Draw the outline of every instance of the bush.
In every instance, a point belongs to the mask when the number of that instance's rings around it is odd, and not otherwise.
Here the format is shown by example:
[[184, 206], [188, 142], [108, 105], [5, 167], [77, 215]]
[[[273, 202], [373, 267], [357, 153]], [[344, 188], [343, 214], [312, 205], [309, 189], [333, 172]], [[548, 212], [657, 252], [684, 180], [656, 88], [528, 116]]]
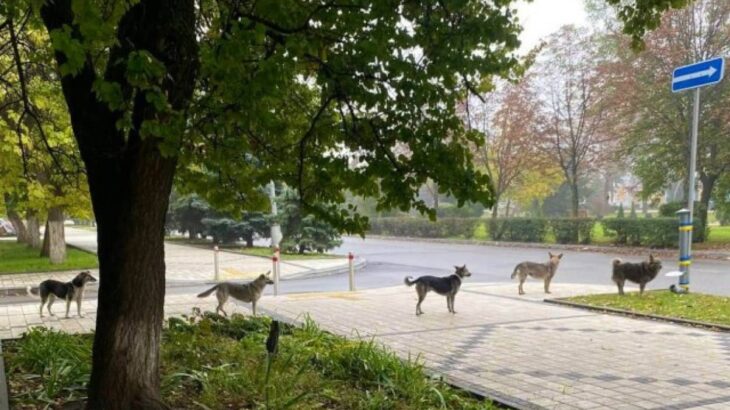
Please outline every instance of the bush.
[[591, 243], [592, 237], [592, 231], [595, 224], [596, 220], [592, 218], [560, 218], [550, 220], [550, 226], [554, 234], [557, 243], [564, 244], [574, 244], [578, 243], [583, 244], [587, 244]]
[[[601, 221], [604, 229], [609, 236], [615, 236], [614, 243], [621, 245], [656, 247], [677, 247], [679, 239], [678, 222], [677, 218], [658, 217], [649, 219], [608, 218]], [[694, 224], [694, 230], [698, 232], [701, 228], [701, 223], [699, 219], [695, 219]], [[693, 236], [693, 242], [701, 241], [701, 237]]]
[[374, 218], [370, 220], [370, 228], [369, 233], [377, 235], [434, 238], [439, 238], [458, 237], [469, 238], [473, 237], [476, 228], [481, 224], [482, 220], [478, 218], [443, 218], [432, 221], [424, 218], [402, 217], [393, 217], [391, 218]]
[[489, 221], [489, 229], [490, 239], [497, 241], [499, 240], [521, 242], [543, 242], [547, 231], [548, 225], [546, 220], [541, 218], [496, 218]]
[[438, 218], [478, 218], [482, 216], [484, 212], [484, 206], [479, 203], [472, 203], [468, 204], [465, 204], [462, 208], [455, 205], [451, 206], [445, 206], [443, 205], [436, 210]]

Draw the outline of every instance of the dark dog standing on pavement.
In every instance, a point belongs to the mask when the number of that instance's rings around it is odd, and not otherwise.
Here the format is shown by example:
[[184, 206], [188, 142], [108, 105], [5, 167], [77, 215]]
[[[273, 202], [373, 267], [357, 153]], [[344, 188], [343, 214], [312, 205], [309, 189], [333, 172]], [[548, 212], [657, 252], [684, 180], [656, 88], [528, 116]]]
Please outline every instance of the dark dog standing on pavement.
[[418, 297], [418, 302], [416, 308], [416, 315], [422, 315], [421, 304], [429, 291], [433, 291], [441, 295], [446, 297], [448, 311], [455, 315], [454, 304], [455, 297], [461, 285], [463, 278], [471, 276], [471, 273], [467, 270], [466, 265], [460, 267], [455, 265], [455, 273], [449, 276], [444, 277], [426, 276], [422, 276], [414, 280], [410, 277], [406, 277], [404, 281], [407, 286], [411, 286], [415, 284]]
[[519, 295], [524, 295], [523, 285], [528, 276], [535, 278], [544, 280], [544, 290], [547, 294], [551, 293], [549, 290], [550, 284], [552, 279], [556, 273], [558, 266], [563, 254], [554, 255], [549, 252], [549, 261], [545, 263], [538, 263], [526, 261], [521, 263], [516, 266], [511, 276], [512, 279], [519, 276], [519, 284], [518, 291]]
[[639, 284], [640, 290], [640, 295], [643, 295], [646, 284], [654, 279], [658, 274], [662, 267], [660, 259], [655, 259], [650, 253], [648, 262], [646, 261], [639, 263], [622, 262], [619, 258], [613, 261], [613, 268], [612, 279], [617, 285], [619, 295], [624, 295], [624, 285], [626, 280]]
[[215, 291], [218, 302], [216, 312], [221, 311], [226, 317], [227, 315], [223, 308], [229, 297], [245, 302], [252, 303], [252, 307], [253, 315], [256, 316], [256, 304], [262, 295], [266, 285], [275, 283], [269, 277], [270, 271], [265, 274], [261, 274], [258, 278], [251, 282], [244, 284], [236, 284], [228, 282], [219, 283], [208, 290], [198, 295], [201, 298], [206, 297]]
[[66, 313], [65, 317], [68, 318], [70, 306], [72, 301], [76, 301], [77, 305], [77, 310], [79, 317], [83, 317], [81, 310], [81, 306], [84, 290], [87, 283], [98, 281], [87, 271], [83, 271], [76, 276], [72, 281], [66, 283], [51, 279], [41, 282], [38, 288], [31, 288], [29, 285], [26, 290], [29, 295], [40, 295], [41, 300], [40, 311], [40, 316], [43, 317], [43, 306], [48, 302], [47, 308], [49, 315], [54, 316], [51, 310], [51, 307], [56, 298], [62, 299], [66, 301]]

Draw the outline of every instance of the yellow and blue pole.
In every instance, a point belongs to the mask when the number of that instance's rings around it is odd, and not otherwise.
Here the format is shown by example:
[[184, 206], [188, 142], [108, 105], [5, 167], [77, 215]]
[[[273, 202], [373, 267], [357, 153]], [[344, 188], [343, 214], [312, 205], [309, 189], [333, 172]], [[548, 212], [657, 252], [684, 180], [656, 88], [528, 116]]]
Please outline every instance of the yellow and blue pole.
[[684, 293], [689, 292], [691, 256], [692, 232], [693, 228], [692, 215], [690, 209], [682, 209], [677, 212], [679, 219], [679, 271], [683, 273], [679, 278], [679, 285], [683, 292]]

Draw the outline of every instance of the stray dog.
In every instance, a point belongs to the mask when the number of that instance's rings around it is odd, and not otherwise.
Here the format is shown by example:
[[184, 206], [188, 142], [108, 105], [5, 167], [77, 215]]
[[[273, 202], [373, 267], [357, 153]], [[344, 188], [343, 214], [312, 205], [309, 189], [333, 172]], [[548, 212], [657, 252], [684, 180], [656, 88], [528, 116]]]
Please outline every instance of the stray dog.
[[526, 261], [518, 264], [515, 268], [511, 276], [512, 279], [519, 277], [519, 284], [518, 291], [519, 295], [524, 295], [523, 285], [528, 276], [538, 279], [544, 279], [544, 290], [546, 294], [550, 294], [549, 288], [551, 281], [556, 273], [558, 266], [563, 254], [554, 255], [549, 252], [550, 260], [546, 263], [538, 263]]
[[463, 278], [471, 276], [471, 274], [466, 267], [466, 265], [460, 266], [455, 266], [455, 273], [449, 276], [444, 277], [426, 276], [422, 276], [414, 280], [410, 277], [405, 277], [404, 281], [407, 286], [411, 286], [415, 284], [418, 297], [418, 302], [416, 308], [416, 315], [424, 314], [421, 308], [421, 304], [429, 291], [433, 291], [441, 295], [446, 297], [448, 311], [455, 315], [454, 304], [454, 299], [461, 285]]
[[216, 312], [221, 311], [225, 317], [227, 314], [223, 308], [229, 297], [232, 297], [243, 302], [248, 302], [252, 303], [252, 307], [253, 315], [256, 316], [256, 304], [262, 295], [266, 285], [275, 283], [269, 277], [270, 271], [265, 274], [261, 274], [258, 278], [251, 282], [244, 284], [236, 284], [228, 282], [219, 283], [208, 290], [198, 295], [201, 298], [206, 297], [215, 291], [218, 302]]
[[635, 263], [623, 262], [619, 259], [613, 260], [613, 268], [612, 279], [617, 285], [619, 295], [624, 295], [624, 285], [626, 280], [639, 284], [640, 290], [640, 295], [643, 295], [646, 284], [654, 279], [658, 274], [662, 267], [661, 260], [655, 259], [651, 253], [648, 262]]
[[26, 291], [28, 295], [40, 295], [41, 300], [40, 311], [40, 317], [43, 318], [43, 306], [48, 302], [47, 308], [49, 315], [54, 316], [51, 310], [51, 307], [56, 298], [63, 299], [66, 301], [66, 313], [65, 317], [69, 319], [69, 311], [72, 300], [77, 303], [77, 310], [79, 317], [84, 317], [81, 311], [81, 306], [84, 290], [87, 283], [98, 281], [87, 271], [83, 271], [76, 276], [72, 281], [64, 283], [56, 280], [49, 279], [40, 283], [39, 287], [35, 288], [27, 287]]

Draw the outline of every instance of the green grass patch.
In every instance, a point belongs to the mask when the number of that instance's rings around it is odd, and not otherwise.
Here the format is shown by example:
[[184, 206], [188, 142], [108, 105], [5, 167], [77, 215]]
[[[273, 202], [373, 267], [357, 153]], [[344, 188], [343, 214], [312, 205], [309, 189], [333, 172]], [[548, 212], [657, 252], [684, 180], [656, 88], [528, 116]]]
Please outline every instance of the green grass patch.
[[622, 296], [615, 294], [605, 294], [574, 297], [563, 299], [569, 301], [599, 307], [605, 307], [630, 311], [636, 313], [650, 314], [698, 321], [730, 326], [730, 298], [726, 297], [695, 293], [678, 295], [667, 290], [646, 292], [641, 296], [635, 291]]
[[[476, 399], [467, 393], [426, 375], [421, 363], [416, 360], [401, 360], [393, 353], [370, 341], [347, 340], [319, 330], [311, 321], [300, 327], [283, 326], [277, 354], [270, 359], [264, 346], [271, 319], [245, 317], [235, 314], [230, 320], [207, 313], [201, 317], [168, 320], [164, 331], [161, 358], [161, 390], [163, 398], [172, 408], [260, 408], [283, 409], [287, 408], [370, 409], [496, 409], [492, 403]], [[3, 343], [10, 388], [10, 404], [12, 408], [39, 408], [45, 406], [60, 408], [75, 401], [83, 403], [90, 372], [91, 335], [70, 335], [47, 329], [33, 329], [21, 340]]]
[[0, 242], [0, 274], [15, 273], [59, 271], [98, 268], [98, 263], [97, 255], [73, 248], [67, 246], [67, 256], [66, 261], [62, 264], [51, 264], [49, 259], [39, 256], [40, 250], [31, 248], [25, 244], [20, 244], [14, 241], [6, 241], [4, 240]]
[[708, 240], [708, 244], [726, 244], [730, 245], [730, 226], [712, 226], [709, 233]]

